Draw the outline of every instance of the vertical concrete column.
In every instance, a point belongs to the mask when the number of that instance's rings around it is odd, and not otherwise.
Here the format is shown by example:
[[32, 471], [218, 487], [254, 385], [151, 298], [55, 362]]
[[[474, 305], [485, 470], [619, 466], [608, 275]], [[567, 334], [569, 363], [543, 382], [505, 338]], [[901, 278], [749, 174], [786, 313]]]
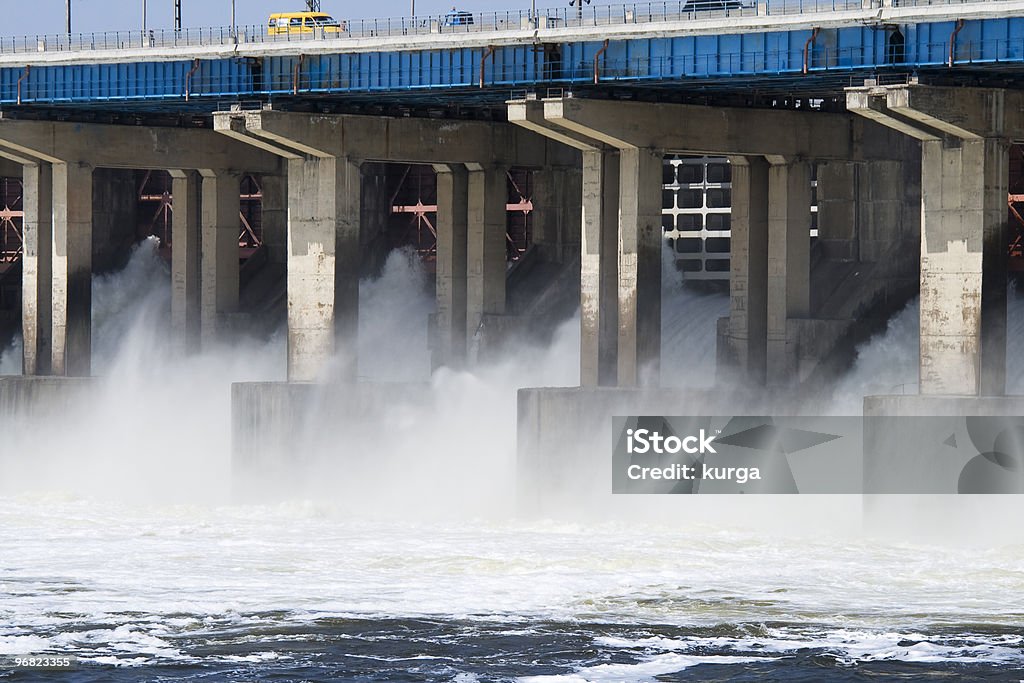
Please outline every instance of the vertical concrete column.
[[484, 336], [483, 323], [485, 314], [504, 314], [506, 301], [506, 248], [508, 187], [505, 167], [470, 164], [468, 168], [467, 301], [467, 343], [469, 360], [478, 360]]
[[764, 385], [766, 378], [767, 326], [768, 222], [768, 165], [764, 157], [729, 157], [732, 168], [732, 195], [730, 251], [730, 313], [728, 323], [729, 358], [744, 379], [758, 385]]
[[322, 377], [333, 355], [339, 351], [338, 374], [344, 379], [355, 380], [357, 367], [358, 308], [361, 176], [359, 162], [343, 158], [313, 157], [288, 160], [288, 377], [290, 381], [311, 381]]
[[259, 178], [262, 199], [261, 207], [262, 238], [264, 247], [267, 251], [269, 261], [275, 263], [285, 263], [287, 258], [287, 198], [288, 190], [286, 177], [282, 175], [264, 175]]
[[23, 369], [24, 375], [46, 375], [50, 373], [51, 363], [52, 306], [52, 267], [53, 261], [52, 238], [52, 207], [53, 191], [51, 166], [45, 163], [27, 164], [22, 167], [23, 186], [22, 299]]
[[199, 350], [200, 340], [200, 236], [201, 211], [200, 192], [201, 181], [198, 172], [171, 170], [173, 203], [171, 244], [172, 323], [173, 345], [177, 353], [193, 353]]
[[788, 334], [788, 319], [808, 316], [810, 300], [810, 210], [811, 202], [810, 165], [805, 161], [787, 160], [769, 157], [768, 233], [767, 318], [767, 384], [781, 385], [793, 382], [798, 371], [796, 341]]
[[922, 195], [920, 385], [921, 394], [999, 395], [1005, 392], [1006, 330], [1006, 261], [1007, 241], [1008, 145], [1001, 139], [973, 139], [952, 142], [930, 141], [922, 142]]
[[201, 334], [201, 342], [204, 347], [211, 345], [225, 328], [225, 315], [237, 311], [239, 298], [240, 175], [234, 171], [201, 169], [201, 263], [200, 267], [201, 287]]
[[582, 164], [581, 259], [581, 358], [580, 377], [581, 387], [614, 386], [617, 380], [618, 314], [618, 218], [619, 196], [619, 157], [617, 152], [605, 151], [584, 151]]
[[464, 364], [466, 355], [467, 311], [467, 249], [468, 173], [463, 165], [435, 165], [437, 185], [436, 295], [437, 299], [436, 332], [432, 365], [436, 368], [441, 366], [458, 367]]
[[620, 150], [620, 173], [618, 267], [618, 386], [658, 385], [660, 370], [661, 316], [661, 252], [663, 247], [662, 226], [662, 193], [663, 155], [660, 150], [630, 148]]
[[88, 376], [91, 371], [91, 302], [93, 198], [92, 189], [93, 167], [78, 163], [57, 163], [52, 165], [52, 213], [53, 219], [52, 266], [52, 372], [57, 375]]

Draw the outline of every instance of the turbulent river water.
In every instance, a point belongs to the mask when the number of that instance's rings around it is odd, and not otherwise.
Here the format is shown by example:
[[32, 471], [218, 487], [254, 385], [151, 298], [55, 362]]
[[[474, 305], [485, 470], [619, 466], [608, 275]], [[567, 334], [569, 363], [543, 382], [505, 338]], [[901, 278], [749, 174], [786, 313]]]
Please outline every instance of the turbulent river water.
[[[0, 680], [136, 681], [739, 681], [1024, 680], [1024, 544], [1014, 532], [1020, 515], [984, 512], [957, 534], [864, 534], [859, 527], [863, 502], [858, 497], [735, 497], [613, 501], [598, 515], [537, 520], [515, 511], [513, 485], [515, 386], [575, 383], [577, 333], [570, 322], [546, 349], [523, 349], [530, 371], [513, 359], [475, 373], [441, 373], [430, 387], [453, 411], [430, 416], [448, 427], [462, 424], [486, 460], [459, 482], [432, 480], [431, 471], [448, 469], [454, 456], [437, 434], [424, 430], [414, 477], [389, 489], [339, 480], [337, 497], [287, 496], [243, 503], [231, 494], [229, 381], [280, 378], [284, 342], [237, 345], [187, 360], [165, 361], [167, 279], [152, 243], [144, 243], [123, 273], [94, 282], [97, 368], [106, 378], [88, 407], [34, 426], [6, 420], [0, 455]], [[423, 276], [413, 259], [396, 253], [380, 279], [364, 284], [361, 375], [402, 380], [427, 372], [424, 331], [430, 298], [408, 295]], [[664, 379], [679, 383], [708, 384], [715, 319], [728, 308], [724, 294], [687, 295], [666, 302]], [[846, 396], [916, 381], [912, 364], [915, 326], [910, 308], [866, 348], [840, 393]], [[30, 671], [12, 667], [16, 655], [74, 656], [70, 671]], [[11, 371], [13, 348], [0, 361]]]

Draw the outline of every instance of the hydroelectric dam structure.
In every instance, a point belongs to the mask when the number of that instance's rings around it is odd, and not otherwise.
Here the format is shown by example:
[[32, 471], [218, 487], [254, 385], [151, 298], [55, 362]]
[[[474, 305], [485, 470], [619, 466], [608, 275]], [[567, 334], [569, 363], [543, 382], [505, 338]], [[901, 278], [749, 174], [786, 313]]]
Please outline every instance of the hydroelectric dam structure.
[[[356, 353], [360, 281], [395, 246], [413, 246], [435, 272], [436, 307], [429, 333], [434, 368], [471, 366], [499, 354], [508, 340], [549, 335], [554, 323], [580, 311], [579, 387], [522, 389], [518, 398], [520, 472], [525, 489], [560, 496], [574, 458], [561, 456], [585, 433], [604, 448], [610, 416], [725, 411], [795, 410], [822, 394], [853, 345], [914, 297], [920, 295], [920, 385], [910, 392], [866, 398], [864, 412], [879, 415], [1022, 414], [1024, 399], [1006, 395], [1007, 275], [1024, 263], [1024, 0], [754, 0], [716, 8], [675, 1], [484, 13], [454, 24], [441, 16], [346, 21], [342, 32], [268, 35], [265, 26], [0, 38], [0, 191], [0, 321], [23, 340], [23, 376], [0, 378], [0, 410], [13, 413], [80, 388], [91, 373], [91, 277], [117, 265], [126, 245], [155, 233], [171, 266], [174, 345], [184, 355], [282, 319], [287, 323], [287, 382], [235, 384], [232, 393], [235, 461], [265, 465], [319, 409], [324, 420], [357, 421], [361, 411], [418, 400], [423, 388], [360, 381]], [[719, 282], [730, 292], [728, 317], [696, 323], [717, 325], [716, 373], [726, 390], [679, 391], [659, 388], [663, 265], [675, 262], [691, 281]]]

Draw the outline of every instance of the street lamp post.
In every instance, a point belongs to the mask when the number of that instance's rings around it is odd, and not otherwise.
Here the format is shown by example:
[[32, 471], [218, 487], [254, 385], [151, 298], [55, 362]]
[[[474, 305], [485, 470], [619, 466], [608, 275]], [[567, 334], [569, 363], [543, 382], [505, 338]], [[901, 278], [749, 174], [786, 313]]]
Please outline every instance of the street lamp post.
[[66, 29], [66, 32], [70, 38], [72, 30], [71, 0], [65, 0]]
[[236, 9], [235, 0], [231, 0], [231, 35], [234, 41], [237, 42], [236, 15]]

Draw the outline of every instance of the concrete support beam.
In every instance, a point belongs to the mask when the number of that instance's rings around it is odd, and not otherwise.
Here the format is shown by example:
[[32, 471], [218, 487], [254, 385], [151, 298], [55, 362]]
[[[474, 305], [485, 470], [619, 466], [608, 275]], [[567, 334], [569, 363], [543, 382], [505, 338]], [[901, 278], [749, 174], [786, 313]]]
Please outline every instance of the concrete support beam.
[[963, 140], [951, 147], [940, 141], [922, 143], [923, 220], [921, 250], [921, 394], [1002, 395], [1005, 391], [1006, 334], [1006, 288], [1008, 160], [1008, 145], [999, 139]]
[[470, 360], [478, 361], [483, 333], [482, 327], [485, 314], [504, 314], [506, 303], [506, 247], [507, 217], [506, 208], [508, 196], [507, 168], [503, 166], [482, 166], [470, 163], [468, 167], [467, 302], [467, 346]]
[[201, 169], [201, 226], [200, 231], [201, 249], [200, 278], [201, 282], [200, 299], [201, 343], [204, 348], [213, 344], [225, 329], [226, 316], [237, 311], [239, 302], [239, 252], [238, 241], [240, 225], [240, 175], [233, 171]]
[[661, 314], [661, 251], [663, 247], [661, 207], [662, 197], [661, 189], [663, 154], [660, 150], [641, 148], [620, 149], [619, 239], [618, 260], [619, 303], [618, 310], [618, 385], [623, 386], [658, 385], [660, 372]]
[[196, 171], [171, 171], [173, 204], [171, 241], [172, 245], [171, 281], [172, 289], [171, 309], [172, 319], [173, 346], [178, 353], [194, 353], [200, 349], [200, 332], [201, 280], [200, 276], [201, 228], [201, 202], [200, 198], [201, 178]]
[[0, 115], [0, 146], [14, 152], [54, 163], [61, 162], [87, 162], [95, 168], [152, 169], [229, 168], [258, 173], [280, 173], [278, 158], [247, 145], [206, 129], [113, 125], [8, 119]]
[[581, 358], [580, 379], [581, 387], [615, 386], [617, 382], [618, 364], [618, 224], [619, 202], [619, 156], [617, 152], [593, 150], [583, 152], [582, 186], [581, 277]]
[[432, 364], [434, 368], [442, 366], [459, 367], [465, 363], [467, 350], [467, 297], [468, 175], [464, 165], [436, 165], [437, 189], [436, 295], [437, 300], [436, 331]]
[[92, 167], [84, 164], [55, 163], [52, 168], [53, 214], [52, 345], [52, 372], [57, 375], [88, 376], [91, 371], [91, 287], [92, 265]]
[[[577, 98], [555, 98], [544, 100], [543, 110], [545, 121], [561, 128], [569, 135], [585, 135], [600, 144], [618, 148], [632, 147], [729, 155], [764, 155], [783, 154], [803, 158], [854, 160], [895, 159], [899, 149], [899, 136], [894, 132], [864, 119], [844, 114], [712, 107], [676, 104], [658, 104]], [[510, 103], [510, 120], [537, 123], [528, 119], [529, 111], [524, 103]]]
[[728, 323], [728, 360], [738, 371], [742, 379], [761, 386], [766, 382], [767, 362], [767, 321], [769, 166], [764, 157], [731, 157], [732, 171], [732, 197], [730, 250], [730, 313]]
[[52, 301], [52, 270], [53, 260], [52, 237], [52, 204], [53, 194], [51, 165], [44, 163], [23, 165], [23, 210], [22, 303], [22, 332], [24, 345], [23, 375], [48, 375], [51, 369]]
[[806, 161], [771, 158], [768, 173], [767, 342], [767, 384], [782, 385], [794, 381], [798, 375], [796, 341], [788, 330], [790, 318], [808, 318], [810, 303], [810, 223], [811, 189], [810, 165]]
[[288, 166], [288, 375], [289, 381], [311, 381], [323, 377], [336, 350], [339, 354], [337, 372], [344, 379], [355, 380], [357, 364], [359, 256], [360, 174], [359, 163], [345, 158], [312, 158], [289, 159]]
[[1005, 392], [1008, 153], [1010, 141], [1024, 134], [1024, 96], [1020, 92], [973, 88], [944, 88], [912, 84], [900, 86], [874, 86], [847, 89], [847, 105], [853, 112], [876, 119], [921, 141], [921, 266], [920, 393], [936, 395], [1000, 395]]

